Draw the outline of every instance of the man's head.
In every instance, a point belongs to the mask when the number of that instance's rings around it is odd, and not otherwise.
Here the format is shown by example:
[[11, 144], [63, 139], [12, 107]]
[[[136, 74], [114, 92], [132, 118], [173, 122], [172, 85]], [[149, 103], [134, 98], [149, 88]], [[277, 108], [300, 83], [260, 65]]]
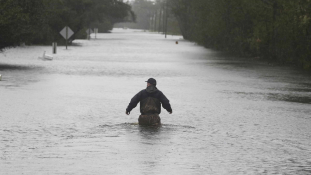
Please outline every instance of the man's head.
[[157, 84], [156, 80], [154, 78], [150, 78], [145, 82], [147, 82], [147, 86], [151, 86], [150, 85], [156, 86]]

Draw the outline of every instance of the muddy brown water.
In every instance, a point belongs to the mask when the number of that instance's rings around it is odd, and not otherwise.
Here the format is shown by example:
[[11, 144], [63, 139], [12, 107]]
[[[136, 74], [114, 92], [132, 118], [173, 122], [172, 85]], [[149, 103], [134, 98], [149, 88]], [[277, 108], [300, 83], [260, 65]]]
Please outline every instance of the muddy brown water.
[[[87, 41], [83, 40], [75, 41], [76, 45], [68, 48], [59, 47], [53, 61], [43, 61], [38, 59], [45, 49], [50, 55], [53, 47], [43, 46], [29, 46], [10, 49], [0, 54], [0, 73], [2, 77], [0, 85], [0, 174], [162, 174], [282, 174], [311, 174], [311, 80], [309, 75], [292, 68], [272, 65], [258, 61], [251, 61], [222, 54], [183, 40], [180, 36], [170, 36], [165, 40], [163, 35], [131, 30], [116, 29], [110, 34], [98, 34], [98, 39]], [[160, 114], [163, 125], [159, 128], [151, 128], [138, 126], [139, 107], [135, 108], [129, 116], [125, 115], [125, 109], [132, 97], [146, 86], [145, 81], [151, 77], [157, 78], [158, 87], [170, 100], [173, 110], [172, 116], [164, 110]]]

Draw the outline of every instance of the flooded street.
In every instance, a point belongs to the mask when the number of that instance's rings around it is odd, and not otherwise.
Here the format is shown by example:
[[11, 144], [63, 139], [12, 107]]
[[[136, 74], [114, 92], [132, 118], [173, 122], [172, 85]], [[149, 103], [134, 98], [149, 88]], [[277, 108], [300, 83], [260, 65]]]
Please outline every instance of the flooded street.
[[[10, 49], [0, 54], [0, 73], [2, 77], [0, 84], [0, 174], [54, 174], [146, 174], [150, 175], [169, 174], [211, 174], [215, 175], [252, 174], [273, 174], [300, 175], [311, 174], [311, 76], [292, 68], [275, 66], [260, 62], [231, 57], [202, 47], [184, 40], [179, 36], [169, 36], [166, 40], [163, 35], [131, 30], [116, 29], [110, 34], [98, 34], [97, 39], [75, 41], [75, 46], [69, 46], [67, 51], [64, 46], [59, 46], [53, 61], [43, 61], [38, 59], [44, 50], [51, 54], [52, 46], [29, 46]], [[146, 87], [146, 80], [152, 76], [158, 83], [157, 87], [163, 92], [170, 101], [174, 113], [170, 115], [164, 108], [160, 114], [163, 126], [157, 129], [138, 126], [139, 106], [134, 109], [129, 116], [125, 115], [125, 109], [134, 95]]]

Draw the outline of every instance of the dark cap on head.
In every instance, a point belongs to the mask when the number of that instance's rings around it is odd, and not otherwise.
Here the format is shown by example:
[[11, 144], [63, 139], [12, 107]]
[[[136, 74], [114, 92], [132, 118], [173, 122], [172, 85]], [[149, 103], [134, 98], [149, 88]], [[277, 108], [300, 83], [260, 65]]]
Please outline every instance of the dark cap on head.
[[150, 83], [151, 84], [156, 86], [157, 83], [155, 79], [153, 78], [149, 78], [146, 82]]

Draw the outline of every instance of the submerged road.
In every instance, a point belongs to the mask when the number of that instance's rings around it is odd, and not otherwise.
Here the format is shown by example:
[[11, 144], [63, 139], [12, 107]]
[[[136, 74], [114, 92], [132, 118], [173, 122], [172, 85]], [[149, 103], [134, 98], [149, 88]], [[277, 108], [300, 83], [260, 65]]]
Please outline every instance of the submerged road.
[[[131, 30], [116, 29], [110, 34], [99, 34], [96, 40], [79, 40], [67, 50], [63, 47], [59, 47], [53, 61], [44, 61], [37, 59], [46, 50], [47, 54], [51, 54], [52, 47], [42, 46], [33, 46], [14, 48], [0, 54], [0, 73], [2, 77], [0, 84], [0, 174], [82, 174], [146, 174], [150, 175], [169, 174], [211, 174], [215, 175], [250, 174], [311, 174], [311, 77], [293, 68], [274, 66], [261, 62], [232, 57], [199, 46], [184, 40], [179, 36], [169, 36], [165, 40], [163, 35]], [[173, 110], [172, 116], [163, 110], [161, 116], [163, 127], [156, 129], [140, 127], [136, 123], [139, 115], [139, 107], [134, 108], [130, 116], [125, 116], [125, 110], [131, 98], [139, 91], [147, 87], [145, 82], [150, 76], [158, 80], [158, 87], [170, 100]]]

